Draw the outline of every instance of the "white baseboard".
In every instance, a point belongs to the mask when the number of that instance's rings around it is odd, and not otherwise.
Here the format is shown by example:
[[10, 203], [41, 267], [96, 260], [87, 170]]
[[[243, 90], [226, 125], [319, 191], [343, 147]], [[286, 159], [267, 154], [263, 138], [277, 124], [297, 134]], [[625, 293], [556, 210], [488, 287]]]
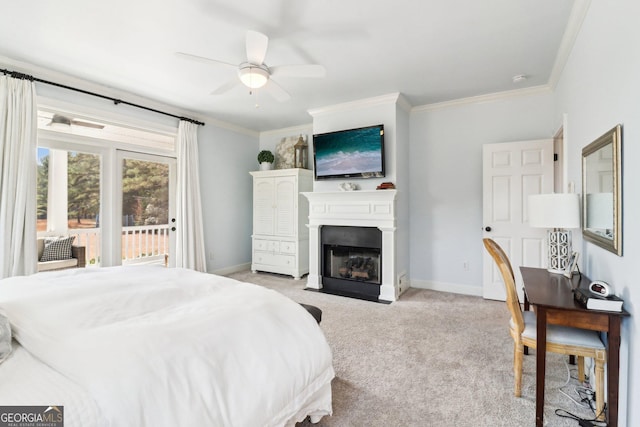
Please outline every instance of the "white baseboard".
[[234, 273], [243, 271], [248, 270], [252, 267], [250, 262], [247, 263], [245, 263], [234, 266], [227, 267], [215, 270], [210, 272], [210, 273], [222, 276], [228, 275]]
[[410, 283], [410, 287], [415, 288], [433, 290], [437, 291], [476, 296], [482, 296], [482, 287], [452, 283], [421, 280], [411, 279]]

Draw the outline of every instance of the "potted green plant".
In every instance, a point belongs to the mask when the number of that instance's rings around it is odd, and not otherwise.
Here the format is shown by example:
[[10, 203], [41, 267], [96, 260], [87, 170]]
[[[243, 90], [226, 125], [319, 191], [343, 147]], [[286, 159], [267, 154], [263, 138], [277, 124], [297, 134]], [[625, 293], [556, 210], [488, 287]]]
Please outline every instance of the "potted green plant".
[[258, 154], [257, 159], [260, 165], [260, 170], [271, 170], [275, 158], [272, 152], [268, 150], [263, 150]]

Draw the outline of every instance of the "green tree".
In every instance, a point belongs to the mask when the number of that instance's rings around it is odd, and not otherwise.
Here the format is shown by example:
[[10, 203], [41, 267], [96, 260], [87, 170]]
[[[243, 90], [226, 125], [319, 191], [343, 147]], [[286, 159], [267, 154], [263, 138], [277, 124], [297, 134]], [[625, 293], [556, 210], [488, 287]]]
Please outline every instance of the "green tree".
[[100, 202], [100, 159], [98, 155], [85, 153], [69, 152], [67, 168], [68, 176], [68, 218], [76, 218], [78, 225], [83, 218], [95, 218], [99, 212]]
[[135, 225], [158, 224], [168, 224], [168, 209], [169, 169], [167, 164], [131, 159], [125, 159], [123, 167], [123, 216], [132, 215], [135, 221]]
[[37, 219], [47, 219], [48, 195], [49, 169], [49, 156], [47, 155], [40, 159], [37, 166]]

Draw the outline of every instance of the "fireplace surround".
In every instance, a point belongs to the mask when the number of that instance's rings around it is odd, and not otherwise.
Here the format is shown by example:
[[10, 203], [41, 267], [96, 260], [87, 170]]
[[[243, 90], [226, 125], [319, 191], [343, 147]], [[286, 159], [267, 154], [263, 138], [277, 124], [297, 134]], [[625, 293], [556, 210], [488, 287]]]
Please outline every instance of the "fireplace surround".
[[[309, 242], [310, 262], [306, 288], [330, 292], [334, 289], [331, 280], [327, 281], [323, 275], [324, 246], [322, 240], [322, 228], [327, 227], [351, 227], [374, 228], [378, 233], [380, 255], [377, 281], [375, 285], [350, 277], [351, 284], [364, 287], [375, 286], [380, 294], [364, 298], [384, 302], [396, 301], [399, 295], [398, 274], [396, 264], [396, 212], [395, 205], [397, 190], [363, 190], [358, 191], [324, 192], [308, 192], [303, 194], [309, 201]], [[358, 254], [356, 250], [363, 246], [344, 244], [352, 250], [353, 263], [358, 262], [357, 257], [365, 258], [362, 262], [367, 262], [366, 258], [374, 258], [368, 253]], [[359, 295], [354, 295], [361, 298], [363, 292], [359, 291]], [[345, 256], [351, 257], [343, 254], [341, 260], [345, 260]], [[358, 275], [365, 274], [359, 270]], [[369, 269], [361, 266], [360, 269]]]

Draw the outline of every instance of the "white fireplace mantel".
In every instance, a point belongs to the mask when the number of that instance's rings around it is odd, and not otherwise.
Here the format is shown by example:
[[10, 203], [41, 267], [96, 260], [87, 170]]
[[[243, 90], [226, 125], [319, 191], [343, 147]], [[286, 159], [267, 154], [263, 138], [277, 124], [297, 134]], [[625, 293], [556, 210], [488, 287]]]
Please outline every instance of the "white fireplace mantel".
[[399, 295], [399, 288], [396, 283], [396, 211], [395, 202], [398, 190], [356, 191], [324, 192], [308, 192], [302, 193], [309, 201], [309, 246], [310, 263], [307, 288], [322, 289], [320, 270], [321, 255], [320, 248], [320, 230], [323, 225], [373, 227], [380, 229], [382, 233], [382, 274], [379, 300], [388, 302], [396, 301]]

